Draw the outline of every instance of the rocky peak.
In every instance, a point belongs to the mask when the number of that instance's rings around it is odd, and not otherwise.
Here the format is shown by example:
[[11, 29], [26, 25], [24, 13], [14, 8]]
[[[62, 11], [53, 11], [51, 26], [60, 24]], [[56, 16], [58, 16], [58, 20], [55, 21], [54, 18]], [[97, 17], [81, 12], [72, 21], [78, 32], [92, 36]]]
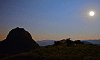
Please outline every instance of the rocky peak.
[[30, 33], [23, 28], [21, 28], [17, 27], [17, 28], [12, 29], [7, 36], [8, 37], [4, 40], [0, 42], [0, 46], [1, 50], [0, 48], [0, 53], [16, 53], [27, 52], [31, 50], [33, 50], [37, 48], [39, 48], [39, 46], [32, 38]]
[[22, 38], [20, 39], [27, 38], [32, 39], [32, 38], [29, 32], [27, 30], [26, 32], [24, 28], [20, 28], [18, 27], [16, 28], [11, 30], [7, 36], [7, 39], [15, 39]]

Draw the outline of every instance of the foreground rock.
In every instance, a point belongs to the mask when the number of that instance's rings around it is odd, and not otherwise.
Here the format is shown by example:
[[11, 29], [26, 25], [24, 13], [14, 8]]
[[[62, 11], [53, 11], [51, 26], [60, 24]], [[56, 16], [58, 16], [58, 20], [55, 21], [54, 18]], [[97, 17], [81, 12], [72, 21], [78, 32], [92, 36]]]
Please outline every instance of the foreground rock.
[[17, 27], [17, 28], [11, 30], [7, 36], [8, 37], [4, 40], [0, 42], [0, 53], [7, 54], [14, 54], [23, 52], [27, 52], [33, 50], [37, 48], [39, 48], [39, 46], [32, 38], [29, 32], [25, 30], [22, 28]]

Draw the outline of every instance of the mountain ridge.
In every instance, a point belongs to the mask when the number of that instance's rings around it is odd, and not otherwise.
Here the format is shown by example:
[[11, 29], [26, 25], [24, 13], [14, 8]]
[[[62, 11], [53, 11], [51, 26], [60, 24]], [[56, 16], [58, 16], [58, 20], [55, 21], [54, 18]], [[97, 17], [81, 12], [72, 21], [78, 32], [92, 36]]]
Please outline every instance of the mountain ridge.
[[[54, 44], [54, 41], [60, 41], [58, 40], [42, 40], [40, 41], [35, 41], [41, 46], [51, 45]], [[79, 40], [81, 41], [86, 41], [87, 43], [85, 44], [100, 44], [100, 39], [96, 40]], [[84, 43], [85, 43], [86, 42], [84, 42]]]

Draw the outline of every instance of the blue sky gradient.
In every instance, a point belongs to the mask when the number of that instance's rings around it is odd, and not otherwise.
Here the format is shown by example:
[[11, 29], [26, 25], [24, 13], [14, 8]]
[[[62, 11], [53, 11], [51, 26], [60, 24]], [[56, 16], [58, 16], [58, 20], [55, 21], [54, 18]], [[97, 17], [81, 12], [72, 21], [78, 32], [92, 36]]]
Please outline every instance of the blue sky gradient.
[[[10, 30], [14, 28], [19, 27], [25, 28], [25, 30], [29, 31], [31, 34], [33, 39], [36, 40], [43, 40], [47, 39], [52, 40], [59, 40], [65, 38], [70, 38], [74, 40], [77, 39], [100, 39], [100, 11], [100, 0], [0, 0], [0, 40], [1, 40], [5, 39]], [[95, 15], [91, 17], [89, 14], [90, 11], [94, 11], [95, 13]]]

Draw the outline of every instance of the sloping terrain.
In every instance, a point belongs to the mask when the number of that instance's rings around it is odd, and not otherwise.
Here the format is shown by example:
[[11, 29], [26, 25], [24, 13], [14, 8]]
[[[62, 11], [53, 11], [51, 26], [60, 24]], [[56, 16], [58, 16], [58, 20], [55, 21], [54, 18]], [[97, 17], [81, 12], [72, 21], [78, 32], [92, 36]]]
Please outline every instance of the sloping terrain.
[[68, 48], [66, 43], [56, 46], [53, 46], [46, 48], [37, 49], [30, 52], [17, 54], [18, 55], [14, 55], [1, 59], [4, 60], [100, 60], [100, 46], [92, 45], [78, 44], [76, 44], [70, 45]]

